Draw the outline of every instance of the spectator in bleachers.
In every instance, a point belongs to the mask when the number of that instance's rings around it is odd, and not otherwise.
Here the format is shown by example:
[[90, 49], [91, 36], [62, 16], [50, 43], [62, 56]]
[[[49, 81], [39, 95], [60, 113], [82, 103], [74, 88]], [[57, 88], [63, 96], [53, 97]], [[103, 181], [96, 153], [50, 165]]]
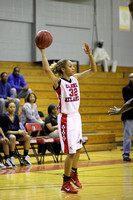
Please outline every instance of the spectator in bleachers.
[[50, 106], [49, 104], [48, 111], [48, 115], [45, 119], [45, 130], [46, 134], [50, 136], [51, 137], [55, 138], [59, 138], [59, 135], [57, 121], [57, 108], [55, 104], [51, 104]]
[[105, 41], [101, 40], [97, 43], [97, 46], [95, 50], [94, 51], [93, 56], [95, 61], [97, 65], [102, 65], [104, 69], [104, 72], [108, 72], [108, 66], [111, 66], [111, 72], [116, 72], [117, 66], [117, 61], [115, 60], [110, 60], [110, 58], [107, 52], [103, 47], [104, 42]]
[[[43, 129], [44, 127], [44, 122], [40, 117], [38, 113], [36, 102], [37, 98], [35, 94], [34, 93], [30, 93], [27, 98], [27, 102], [23, 105], [20, 116], [20, 122], [25, 126], [26, 123], [37, 123], [41, 125]], [[31, 135], [31, 136], [36, 137], [38, 133], [39, 132], [33, 132]]]
[[20, 141], [24, 143], [24, 153], [23, 157], [21, 161], [21, 164], [26, 165], [31, 165], [28, 154], [30, 145], [30, 137], [26, 131], [25, 130], [21, 130], [19, 122], [18, 116], [14, 114], [15, 112], [16, 107], [14, 102], [10, 102], [8, 103], [7, 112], [2, 115], [1, 120], [1, 124], [3, 131], [5, 135], [9, 140], [9, 142], [14, 141], [12, 148], [10, 146], [10, 161], [13, 167], [16, 167], [15, 163], [14, 154], [15, 148], [15, 144], [16, 140]]
[[6, 137], [5, 136], [2, 129], [0, 127], [0, 147], [1, 145], [5, 156], [5, 166], [1, 161], [0, 159], [0, 169], [11, 168], [13, 167], [10, 161], [9, 150], [9, 144], [10, 146], [8, 138]]
[[5, 110], [5, 106], [9, 101], [13, 101], [16, 105], [16, 109], [15, 113], [18, 114], [19, 109], [20, 101], [19, 99], [15, 98], [14, 97], [13, 93], [12, 93], [10, 84], [7, 82], [8, 78], [7, 74], [8, 73], [4, 72], [2, 73], [1, 73], [0, 88], [0, 114], [4, 114]]
[[31, 89], [29, 88], [28, 87], [23, 75], [20, 74], [20, 69], [19, 67], [15, 67], [13, 71], [14, 72], [10, 74], [8, 78], [8, 82], [10, 83], [14, 97], [19, 98], [25, 98], [25, 102], [26, 100], [26, 99], [29, 94], [30, 92], [31, 94]]

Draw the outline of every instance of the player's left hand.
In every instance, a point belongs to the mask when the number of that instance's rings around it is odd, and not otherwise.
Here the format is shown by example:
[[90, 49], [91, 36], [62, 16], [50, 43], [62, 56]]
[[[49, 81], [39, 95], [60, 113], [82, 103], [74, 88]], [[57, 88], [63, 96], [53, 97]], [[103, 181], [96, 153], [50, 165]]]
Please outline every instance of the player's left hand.
[[92, 55], [91, 47], [88, 45], [89, 44], [85, 42], [84, 45], [83, 49], [86, 54], [88, 55]]
[[109, 115], [116, 115], [121, 114], [121, 109], [116, 107], [115, 105], [114, 108], [110, 108], [109, 112], [108, 110]]

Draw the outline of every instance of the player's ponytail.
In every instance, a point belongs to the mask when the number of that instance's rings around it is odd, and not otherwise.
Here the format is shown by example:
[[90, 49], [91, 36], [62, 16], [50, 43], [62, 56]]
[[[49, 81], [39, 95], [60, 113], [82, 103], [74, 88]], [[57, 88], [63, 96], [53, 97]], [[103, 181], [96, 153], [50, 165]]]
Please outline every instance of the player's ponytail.
[[65, 68], [66, 64], [68, 61], [69, 60], [59, 60], [56, 64], [54, 61], [53, 65], [52, 63], [50, 67], [53, 73], [58, 76], [61, 76], [63, 73], [61, 69], [61, 68]]
[[52, 72], [56, 75], [57, 73], [57, 63], [55, 62], [52, 64], [51, 64], [50, 68]]

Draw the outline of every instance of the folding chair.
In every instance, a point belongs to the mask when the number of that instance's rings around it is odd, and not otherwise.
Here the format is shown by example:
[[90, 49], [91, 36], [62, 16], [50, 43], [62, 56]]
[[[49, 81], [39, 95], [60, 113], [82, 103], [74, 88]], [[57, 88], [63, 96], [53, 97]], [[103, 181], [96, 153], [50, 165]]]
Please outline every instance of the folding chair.
[[[25, 142], [20, 142], [16, 141], [15, 151], [14, 154], [18, 159], [20, 163], [21, 166], [21, 162], [22, 156], [19, 152], [18, 147], [17, 149], [17, 145], [21, 145]], [[25, 130], [25, 128], [21, 122], [19, 122], [20, 131], [21, 130]]]
[[[40, 131], [42, 130], [42, 128], [40, 124], [36, 123], [26, 123], [26, 125], [25, 125], [27, 132], [28, 130], [28, 132], [30, 136], [31, 132]], [[38, 152], [37, 154], [34, 144], [31, 144], [31, 147], [35, 156], [38, 163], [39, 165], [40, 163], [38, 156]]]
[[42, 129], [41, 125], [37, 123], [26, 123], [26, 125], [25, 126], [27, 131], [30, 132], [41, 131]]
[[[25, 126], [27, 130], [29, 133], [30, 136], [30, 132], [41, 131], [42, 129], [41, 125], [37, 123], [27, 123]], [[32, 145], [31, 143], [31, 147], [35, 156], [37, 160], [38, 164], [41, 164], [42, 160], [43, 157], [43, 164], [44, 162], [44, 151], [42, 151], [41, 157], [39, 161], [38, 154], [39, 153], [37, 153], [35, 148], [33, 143]], [[51, 149], [51, 152], [50, 152], [53, 158], [54, 162], [56, 162], [56, 158], [52, 152], [54, 152], [52, 145], [50, 143], [46, 144], [50, 147], [48, 148]]]
[[90, 158], [85, 146], [86, 142], [87, 144], [88, 138], [87, 137], [83, 137], [82, 140], [82, 144], [86, 154], [88, 158], [89, 161], [90, 159]]
[[[45, 151], [48, 150], [51, 154], [55, 163], [58, 162], [58, 156], [56, 156], [54, 149], [52, 145], [55, 143], [52, 141], [52, 144], [51, 142], [41, 143], [46, 145], [46, 147], [42, 146], [42, 152], [40, 158], [40, 163], [44, 163], [44, 161]], [[54, 140], [52, 139], [54, 138], [48, 138], [47, 136], [47, 139]]]

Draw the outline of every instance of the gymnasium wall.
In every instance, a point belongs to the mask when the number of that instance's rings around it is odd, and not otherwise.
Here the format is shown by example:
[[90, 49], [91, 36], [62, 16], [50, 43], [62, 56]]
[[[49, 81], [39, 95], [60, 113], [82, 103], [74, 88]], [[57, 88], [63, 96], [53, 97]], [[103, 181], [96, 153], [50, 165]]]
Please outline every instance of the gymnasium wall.
[[32, 42], [31, 38], [32, 34], [33, 14], [33, 0], [0, 0], [0, 60], [3, 61], [31, 61], [32, 59]]
[[121, 66], [133, 66], [133, 20], [131, 20], [131, 29], [128, 33], [128, 31], [119, 31], [118, 27], [119, 25], [119, 15], [117, 13], [117, 8], [119, 5], [123, 6], [127, 6], [128, 2], [127, 0], [119, 0], [115, 1], [117, 2], [113, 1], [113, 35], [113, 53], [114, 57], [118, 59], [120, 67]]
[[99, 39], [104, 39], [105, 43], [105, 47], [113, 59], [115, 59], [118, 61], [118, 65], [121, 66], [133, 66], [133, 58], [132, 54], [133, 50], [133, 22], [131, 19], [131, 27], [130, 31], [120, 31], [119, 28], [119, 6], [128, 6], [129, 2], [128, 0], [97, 0], [97, 19], [98, 35]]
[[[88, 59], [86, 55], [84, 53], [82, 49], [82, 48], [84, 41], [91, 43], [92, 39], [92, 33], [93, 5], [93, 1], [91, 0], [77, 0], [73, 1], [61, 0], [37, 0], [36, 9], [36, 31], [43, 29], [44, 27], [52, 33], [54, 40], [53, 44], [47, 51], [46, 50], [48, 59], [58, 59], [63, 58], [76, 60], [80, 60], [80, 63], [88, 63]], [[37, 49], [36, 56], [36, 60], [40, 60], [41, 59], [39, 51]]]
[[104, 41], [104, 46], [110, 56], [111, 56], [111, 21], [112, 23], [111, 16], [111, 10], [112, 12], [111, 5], [111, 0], [96, 0], [96, 6], [97, 4], [96, 11], [96, 17], [97, 33], [97, 37], [96, 39], [98, 40], [103, 39]]
[[[41, 61], [40, 51], [34, 46], [34, 36], [36, 32], [42, 29], [47, 29], [52, 33], [54, 40], [52, 45], [46, 52], [48, 59], [58, 59], [63, 58], [79, 60], [81, 64], [88, 64], [89, 60], [82, 50], [83, 41], [87, 41], [90, 45], [94, 44], [97, 39], [93, 22], [94, 6], [94, 0], [25, 0], [0, 0], [0, 60], [11, 61]], [[118, 6], [128, 6], [128, 1], [122, 0], [96, 0], [97, 9], [96, 10], [97, 27], [98, 39], [103, 39], [105, 42], [105, 47], [112, 58], [117, 59], [119, 66], [132, 66], [133, 60], [132, 52], [133, 46], [133, 36], [132, 21], [131, 24], [131, 31], [127, 32], [123, 31], [119, 31], [119, 19]]]

